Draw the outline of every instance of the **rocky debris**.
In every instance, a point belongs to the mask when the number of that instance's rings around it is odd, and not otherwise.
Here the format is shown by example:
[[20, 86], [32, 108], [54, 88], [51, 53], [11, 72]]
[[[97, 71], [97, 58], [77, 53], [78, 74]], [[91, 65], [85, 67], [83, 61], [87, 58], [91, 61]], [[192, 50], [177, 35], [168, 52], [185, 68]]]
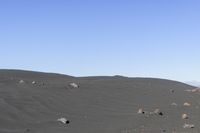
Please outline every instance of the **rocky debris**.
[[70, 122], [70, 121], [63, 117], [56, 120], [64, 124], [69, 124]]
[[170, 105], [174, 106], [178, 106], [178, 104], [174, 102]]
[[195, 127], [194, 124], [186, 124], [186, 122], [183, 126], [183, 128], [194, 128]]
[[154, 110], [154, 113], [158, 115], [163, 116], [163, 112], [159, 111], [161, 110], [157, 108], [157, 109]]
[[143, 110], [144, 109], [140, 108], [137, 113], [140, 114], [144, 114]]
[[160, 108], [159, 110], [158, 108], [154, 110], [154, 112], [155, 114], [159, 114], [160, 110]]
[[20, 80], [19, 83], [20, 84], [24, 84], [26, 82], [24, 80]]
[[152, 112], [145, 111], [141, 108], [140, 107], [137, 113], [139, 114], [152, 115], [156, 115], [154, 114], [158, 115], [163, 116], [163, 112], [160, 111], [160, 109], [156, 109]]
[[75, 88], [79, 88], [79, 85], [73, 82], [69, 84], [71, 87]]
[[36, 84], [36, 81], [32, 81], [32, 84]]
[[182, 114], [182, 119], [188, 119], [189, 118], [187, 114]]
[[191, 104], [187, 102], [186, 102], [182, 105], [185, 106], [191, 106]]
[[141, 108], [140, 108], [137, 113], [140, 114], [149, 115], [151, 114], [147, 111], [145, 111]]

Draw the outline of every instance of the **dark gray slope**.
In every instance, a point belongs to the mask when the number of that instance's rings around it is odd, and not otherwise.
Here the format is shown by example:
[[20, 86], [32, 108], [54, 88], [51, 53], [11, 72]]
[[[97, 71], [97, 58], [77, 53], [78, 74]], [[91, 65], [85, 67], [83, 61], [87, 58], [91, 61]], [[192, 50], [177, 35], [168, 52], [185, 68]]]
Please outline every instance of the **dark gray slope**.
[[[129, 78], [117, 76], [111, 77], [82, 77], [78, 78], [57, 74], [40, 73], [28, 71], [6, 70], [0, 70], [0, 133], [22, 133], [26, 132], [35, 133], [138, 133], [159, 133], [164, 132], [171, 133], [175, 129], [177, 133], [183, 132], [200, 133], [200, 93], [190, 93], [183, 90], [193, 89], [194, 87], [178, 82], [167, 80], [144, 78]], [[149, 112], [159, 108], [162, 112], [164, 116], [156, 115], [149, 115], [137, 114], [138, 108], [143, 108], [144, 110]], [[71, 122], [67, 125], [57, 122], [56, 120], [62, 117], [66, 117]], [[184, 123], [195, 124], [195, 129], [185, 129], [182, 127]], [[182, 113], [186, 113], [189, 115], [189, 119], [183, 121], [181, 118]], [[80, 88], [73, 88], [68, 85], [72, 82], [79, 84]], [[185, 102], [193, 103], [191, 107], [184, 107], [181, 105]], [[19, 80], [23, 80], [26, 82], [21, 84], [20, 85]], [[171, 106], [173, 102], [177, 103], [177, 106]], [[32, 81], [36, 81], [36, 84], [32, 84]], [[174, 93], [170, 91], [174, 89]]]

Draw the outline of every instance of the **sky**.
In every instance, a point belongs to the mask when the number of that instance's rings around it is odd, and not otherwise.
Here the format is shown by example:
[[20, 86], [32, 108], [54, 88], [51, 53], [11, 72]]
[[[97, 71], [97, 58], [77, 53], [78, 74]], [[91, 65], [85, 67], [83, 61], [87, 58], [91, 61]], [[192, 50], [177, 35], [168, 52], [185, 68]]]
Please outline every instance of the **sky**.
[[49, 72], [61, 73], [74, 76], [115, 75], [120, 75], [132, 77], [149, 77], [162, 78], [183, 81], [200, 81], [200, 15], [200, 0], [0, 0], [0, 69], [20, 69]]

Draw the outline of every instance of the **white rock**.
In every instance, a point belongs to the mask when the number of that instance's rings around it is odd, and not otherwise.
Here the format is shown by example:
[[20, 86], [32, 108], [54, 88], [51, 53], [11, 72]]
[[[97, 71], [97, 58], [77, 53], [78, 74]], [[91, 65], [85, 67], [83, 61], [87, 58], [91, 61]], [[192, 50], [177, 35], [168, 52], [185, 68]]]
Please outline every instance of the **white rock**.
[[137, 113], [140, 114], [144, 113], [143, 112], [143, 109], [141, 108], [140, 108]]
[[182, 114], [182, 119], [188, 119], [189, 118], [187, 114]]
[[78, 88], [80, 86], [78, 84], [74, 83], [70, 83], [69, 85], [74, 88]]
[[154, 112], [156, 114], [160, 113], [160, 109], [155, 109]]
[[65, 118], [63, 117], [56, 120], [64, 124], [68, 124], [69, 122], [70, 121]]
[[173, 106], [177, 106], [177, 103], [173, 102], [175, 103], [170, 104]]
[[19, 83], [22, 84], [26, 82], [24, 80], [20, 80]]
[[184, 123], [183, 128], [194, 128], [195, 127], [194, 124], [185, 124]]
[[182, 105], [185, 106], [191, 106], [191, 104], [187, 102], [186, 102]]

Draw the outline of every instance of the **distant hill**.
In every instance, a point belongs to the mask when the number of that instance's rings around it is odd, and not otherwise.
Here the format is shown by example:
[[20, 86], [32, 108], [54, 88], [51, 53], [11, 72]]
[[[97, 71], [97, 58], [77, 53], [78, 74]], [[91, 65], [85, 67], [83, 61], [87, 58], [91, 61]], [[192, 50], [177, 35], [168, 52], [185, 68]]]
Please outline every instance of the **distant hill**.
[[[170, 133], [174, 132], [179, 133], [185, 132], [190, 133], [200, 133], [200, 96], [199, 92], [189, 92], [186, 90], [193, 90], [195, 87], [179, 82], [169, 80], [148, 78], [129, 78], [120, 76], [88, 77], [76, 77], [58, 74], [34, 72], [30, 71], [8, 70], [0, 70], [0, 133], [24, 133], [28, 132], [33, 133], [160, 133], [165, 132]], [[184, 113], [189, 116], [184, 119], [181, 118]], [[63, 121], [68, 120], [65, 124], [57, 120]], [[190, 127], [184, 124], [193, 125], [195, 127]], [[187, 107], [183, 105], [187, 101]]]

